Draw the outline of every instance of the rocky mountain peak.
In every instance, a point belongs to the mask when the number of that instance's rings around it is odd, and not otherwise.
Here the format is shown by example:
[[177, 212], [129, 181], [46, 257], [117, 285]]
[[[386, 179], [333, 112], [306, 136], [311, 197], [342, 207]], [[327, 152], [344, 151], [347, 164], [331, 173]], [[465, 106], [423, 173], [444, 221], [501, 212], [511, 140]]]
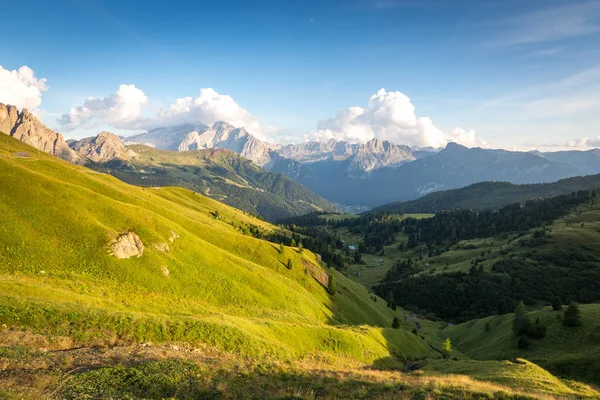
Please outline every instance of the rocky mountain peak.
[[64, 139], [63, 135], [52, 130], [47, 127], [26, 109], [22, 109], [19, 113], [17, 107], [0, 103], [0, 132], [3, 132], [25, 143], [45, 152], [59, 157], [71, 162], [79, 164], [83, 164], [85, 160], [68, 146]]
[[355, 153], [351, 158], [348, 168], [348, 172], [353, 173], [369, 172], [376, 169], [386, 167], [395, 167], [405, 163], [416, 159], [408, 146], [394, 144], [386, 140], [382, 140], [375, 138], [366, 143], [359, 145]]
[[95, 162], [105, 162], [117, 159], [129, 161], [136, 157], [136, 153], [131, 150], [126, 148], [118, 136], [110, 132], [104, 131], [95, 137], [87, 138], [70, 143], [70, 147], [81, 155]]

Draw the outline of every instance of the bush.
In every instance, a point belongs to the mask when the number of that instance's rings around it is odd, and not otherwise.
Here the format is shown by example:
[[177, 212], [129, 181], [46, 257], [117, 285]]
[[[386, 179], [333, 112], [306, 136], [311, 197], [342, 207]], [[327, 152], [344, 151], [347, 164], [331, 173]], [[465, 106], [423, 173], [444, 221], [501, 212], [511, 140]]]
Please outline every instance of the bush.
[[400, 327], [400, 321], [398, 317], [394, 317], [392, 323], [392, 328], [397, 329], [401, 328]]
[[527, 331], [527, 337], [534, 339], [540, 339], [546, 336], [546, 326], [539, 323], [539, 319], [535, 324], [529, 326], [528, 330]]
[[563, 324], [568, 327], [576, 327], [581, 325], [581, 320], [579, 308], [578, 304], [572, 301], [567, 308], [564, 313]]
[[449, 338], [446, 338], [442, 345], [441, 352], [443, 358], [446, 359], [450, 358], [452, 351], [452, 347], [451, 342]]
[[526, 309], [524, 303], [521, 301], [515, 310], [515, 315], [513, 321], [513, 330], [516, 336], [521, 336], [527, 333], [530, 325], [530, 323], [526, 313]]
[[552, 307], [554, 311], [560, 311], [562, 308], [562, 302], [560, 298], [561, 297], [556, 296], [553, 300], [552, 303]]

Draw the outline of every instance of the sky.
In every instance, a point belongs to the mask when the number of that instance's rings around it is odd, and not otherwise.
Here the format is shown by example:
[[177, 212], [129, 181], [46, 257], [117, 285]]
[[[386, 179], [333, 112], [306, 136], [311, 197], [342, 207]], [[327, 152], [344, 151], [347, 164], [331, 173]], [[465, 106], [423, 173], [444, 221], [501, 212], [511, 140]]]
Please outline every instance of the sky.
[[468, 146], [529, 150], [589, 149], [600, 145], [600, 0], [386, 0], [192, 1], [29, 0], [27, 12], [3, 19], [4, 42], [0, 49], [0, 101], [33, 111], [48, 126], [74, 139], [94, 135], [104, 129], [126, 136], [154, 128], [193, 122], [213, 123], [220, 119], [245, 128], [263, 140], [281, 144], [335, 138], [361, 143], [376, 137], [407, 145], [441, 147], [452, 140]]

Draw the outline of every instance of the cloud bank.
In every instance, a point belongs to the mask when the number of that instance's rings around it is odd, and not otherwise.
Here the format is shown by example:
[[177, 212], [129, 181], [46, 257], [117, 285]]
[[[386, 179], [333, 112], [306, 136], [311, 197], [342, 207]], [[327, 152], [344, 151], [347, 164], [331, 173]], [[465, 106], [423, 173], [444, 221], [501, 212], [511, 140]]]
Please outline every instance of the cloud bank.
[[600, 148], [600, 136], [599, 136], [595, 138], [585, 138], [585, 137], [572, 140], [568, 141], [565, 145], [565, 147], [574, 148]]
[[143, 91], [132, 85], [120, 85], [119, 89], [114, 93], [102, 99], [96, 98], [89, 98], [80, 106], [71, 108], [68, 114], [64, 114], [57, 121], [61, 130], [71, 131], [81, 128], [91, 128], [101, 125], [108, 125], [115, 128], [125, 130], [147, 130], [159, 127], [174, 126], [191, 123], [201, 123], [210, 125], [218, 121], [225, 121], [237, 127], [243, 127], [261, 139], [268, 139], [268, 135], [274, 132], [274, 128], [261, 125], [258, 118], [237, 104], [231, 96], [220, 94], [212, 88], [201, 88], [198, 97], [186, 97], [178, 98], [166, 108], [159, 108], [144, 115], [144, 111], [149, 105], [149, 100]]
[[40, 106], [42, 99], [42, 93], [47, 90], [46, 78], [37, 79], [32, 69], [27, 66], [23, 66], [16, 70], [10, 70], [4, 69], [0, 64], [0, 102], [13, 105], [20, 109], [26, 108], [33, 111]]
[[84, 105], [71, 108], [68, 114], [63, 114], [58, 121], [61, 128], [66, 131], [71, 131], [81, 127], [92, 128], [100, 124], [107, 124], [120, 129], [139, 129], [144, 121], [141, 118], [142, 108], [148, 104], [148, 98], [143, 91], [137, 88], [133, 85], [128, 85], [122, 84], [115, 93], [103, 99], [95, 98], [91, 97], [85, 100]]
[[311, 135], [314, 140], [322, 140], [335, 139], [363, 143], [374, 138], [389, 140], [396, 143], [422, 147], [443, 147], [449, 142], [456, 142], [469, 147], [484, 147], [488, 144], [484, 140], [475, 137], [475, 131], [456, 128], [446, 133], [436, 127], [428, 117], [417, 117], [414, 106], [409, 97], [399, 91], [389, 92], [382, 88], [369, 98], [367, 108], [355, 106], [339, 110], [335, 116], [319, 122], [317, 126], [317, 131]]

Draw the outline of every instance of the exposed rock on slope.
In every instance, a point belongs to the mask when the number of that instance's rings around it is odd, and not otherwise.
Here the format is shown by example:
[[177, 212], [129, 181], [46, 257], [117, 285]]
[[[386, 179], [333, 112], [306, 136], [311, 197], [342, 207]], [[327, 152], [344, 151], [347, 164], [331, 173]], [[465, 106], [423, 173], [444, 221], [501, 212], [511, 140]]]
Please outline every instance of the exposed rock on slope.
[[43, 124], [25, 108], [20, 113], [15, 106], [0, 104], [0, 131], [12, 136], [21, 141], [43, 151], [74, 163], [82, 164], [86, 161], [68, 146], [64, 139], [63, 135], [48, 128]]
[[109, 253], [119, 259], [127, 259], [133, 257], [139, 257], [143, 255], [144, 248], [143, 244], [140, 239], [135, 233], [131, 232], [127, 232], [120, 235], [109, 243]]
[[117, 135], [104, 131], [95, 137], [87, 138], [70, 143], [69, 146], [83, 156], [88, 158], [93, 161], [98, 162], [107, 162], [115, 159], [119, 159], [128, 161], [133, 159], [137, 155], [131, 150], [126, 148]]

